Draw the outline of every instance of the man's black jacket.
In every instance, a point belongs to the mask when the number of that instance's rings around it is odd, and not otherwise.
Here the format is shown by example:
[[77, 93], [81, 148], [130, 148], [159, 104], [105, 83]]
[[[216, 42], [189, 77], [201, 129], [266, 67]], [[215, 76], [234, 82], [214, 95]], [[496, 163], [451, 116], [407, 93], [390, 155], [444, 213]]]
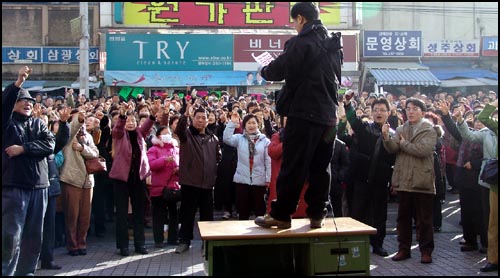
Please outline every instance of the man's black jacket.
[[284, 80], [287, 87], [287, 93], [294, 94], [288, 117], [299, 118], [322, 125], [336, 126], [337, 92], [337, 86], [333, 69], [319, 43], [318, 33], [322, 38], [326, 38], [327, 34], [327, 30], [322, 24], [320, 20], [315, 20], [304, 25], [303, 29], [298, 35], [291, 38], [286, 42], [282, 54], [268, 65], [262, 68], [261, 73], [264, 78], [269, 81], [280, 81]]
[[[19, 89], [12, 82], [5, 90], [2, 95], [2, 129], [3, 133], [2, 138], [2, 187], [15, 187], [27, 189], [44, 188], [49, 186], [48, 167], [46, 157], [53, 153], [55, 145], [55, 138], [40, 118], [27, 117], [12, 111], [16, 102]], [[6, 153], [5, 149], [13, 145], [23, 145], [25, 152], [18, 156], [10, 158]]]

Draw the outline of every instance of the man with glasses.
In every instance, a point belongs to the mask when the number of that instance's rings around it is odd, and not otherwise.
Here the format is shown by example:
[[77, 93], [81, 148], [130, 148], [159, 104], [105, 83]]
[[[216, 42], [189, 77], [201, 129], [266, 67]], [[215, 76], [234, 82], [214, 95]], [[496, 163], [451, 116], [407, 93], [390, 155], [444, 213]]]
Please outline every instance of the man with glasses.
[[417, 227], [417, 235], [421, 257], [421, 263], [432, 263], [431, 255], [434, 248], [433, 233], [433, 203], [436, 192], [435, 185], [434, 159], [433, 154], [437, 139], [437, 133], [432, 122], [424, 118], [426, 107], [422, 100], [415, 98], [409, 98], [406, 102], [406, 112], [408, 120], [403, 125], [398, 127], [394, 136], [390, 135], [388, 123], [382, 129], [384, 147], [390, 153], [397, 154], [392, 179], [392, 187], [398, 194], [398, 206], [397, 227], [399, 247], [398, 252], [391, 260], [398, 261], [404, 260], [411, 257], [412, 230], [412, 219], [415, 212]]
[[49, 185], [48, 168], [46, 157], [53, 153], [55, 145], [55, 138], [41, 119], [33, 117], [33, 106], [35, 102], [27, 90], [20, 87], [31, 72], [30, 67], [24, 66], [19, 70], [17, 81], [7, 86], [2, 95], [2, 194], [2, 276], [34, 276], [42, 244], [43, 221], [48, 201], [48, 189]]
[[[351, 103], [350, 98], [346, 97], [344, 103], [346, 117], [354, 132], [355, 142], [350, 148], [351, 153], [353, 158], [351, 167], [352, 185], [353, 189], [352, 198], [352, 203], [350, 216], [355, 219], [376, 228], [378, 232], [374, 235], [370, 235], [370, 243], [373, 249], [373, 253], [382, 256], [388, 256], [388, 252], [383, 247], [383, 243], [386, 235], [387, 205], [388, 184], [392, 173], [392, 169], [395, 159], [395, 154], [390, 154], [384, 149], [382, 141], [382, 126], [387, 123], [388, 118], [390, 114], [390, 105], [386, 98], [375, 99], [371, 104], [371, 108], [373, 121], [365, 122], [356, 116], [355, 108]], [[343, 114], [338, 116], [343, 119]]]

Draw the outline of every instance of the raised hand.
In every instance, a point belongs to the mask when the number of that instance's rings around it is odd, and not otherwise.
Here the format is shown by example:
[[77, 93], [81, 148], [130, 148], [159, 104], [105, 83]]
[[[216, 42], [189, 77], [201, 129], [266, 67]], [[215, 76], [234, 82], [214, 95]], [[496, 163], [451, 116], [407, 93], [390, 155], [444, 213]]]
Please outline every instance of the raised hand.
[[449, 103], [447, 101], [441, 100], [435, 104], [435, 107], [441, 111], [443, 115], [445, 115], [449, 114]]
[[386, 138], [386, 141], [389, 137], [389, 134], [390, 126], [387, 122], [386, 124], [382, 125], [382, 134], [385, 140]]
[[32, 69], [27, 66], [24, 66], [20, 68], [18, 72], [18, 78], [16, 82], [15, 81], [15, 86], [20, 87], [21, 87], [24, 82], [32, 72]]
[[65, 108], [59, 111], [59, 117], [60, 121], [65, 122], [67, 122], [71, 115], [71, 107], [65, 107]]

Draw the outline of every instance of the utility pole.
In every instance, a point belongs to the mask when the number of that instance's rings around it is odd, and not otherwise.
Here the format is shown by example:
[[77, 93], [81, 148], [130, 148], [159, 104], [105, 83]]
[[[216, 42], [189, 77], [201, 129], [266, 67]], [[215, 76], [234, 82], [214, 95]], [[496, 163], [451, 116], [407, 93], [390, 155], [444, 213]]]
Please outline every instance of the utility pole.
[[89, 99], [89, 48], [88, 15], [88, 2], [80, 2], [79, 6], [80, 10], [80, 15], [82, 18], [81, 29], [80, 48], [79, 46], [80, 53], [79, 76], [80, 94], [84, 94]]

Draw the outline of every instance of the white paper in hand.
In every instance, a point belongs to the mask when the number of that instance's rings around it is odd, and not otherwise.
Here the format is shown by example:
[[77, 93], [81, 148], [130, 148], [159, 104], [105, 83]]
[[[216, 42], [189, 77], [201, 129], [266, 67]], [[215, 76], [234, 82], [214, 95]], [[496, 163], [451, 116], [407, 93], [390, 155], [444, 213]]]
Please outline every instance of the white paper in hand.
[[267, 66], [270, 62], [274, 60], [273, 56], [268, 52], [267, 51], [257, 56], [254, 55], [254, 53], [251, 54], [254, 59], [259, 65], [263, 66]]

